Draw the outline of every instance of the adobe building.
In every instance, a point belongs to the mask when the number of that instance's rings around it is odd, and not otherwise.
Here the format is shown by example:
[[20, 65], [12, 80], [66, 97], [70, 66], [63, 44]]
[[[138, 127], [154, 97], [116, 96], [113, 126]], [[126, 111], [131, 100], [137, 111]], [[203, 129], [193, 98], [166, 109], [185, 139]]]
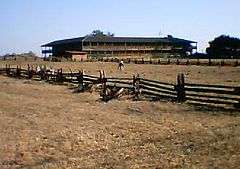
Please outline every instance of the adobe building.
[[91, 35], [89, 36], [55, 41], [42, 45], [42, 53], [45, 57], [49, 57], [64, 58], [74, 60], [84, 60], [90, 58], [99, 58], [103, 57], [120, 58], [146, 58], [153, 57], [151, 58], [166, 57], [184, 57], [193, 53], [197, 50], [197, 42], [176, 38], [169, 36], [164, 38], [154, 37], [116, 37], [104, 35]]

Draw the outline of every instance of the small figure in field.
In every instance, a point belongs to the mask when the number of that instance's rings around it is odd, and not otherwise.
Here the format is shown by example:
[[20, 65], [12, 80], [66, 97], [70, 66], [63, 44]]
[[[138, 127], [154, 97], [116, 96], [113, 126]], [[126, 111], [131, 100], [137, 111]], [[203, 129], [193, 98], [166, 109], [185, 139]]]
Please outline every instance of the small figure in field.
[[124, 66], [124, 63], [122, 59], [119, 63], [118, 68], [120, 70], [122, 70]]

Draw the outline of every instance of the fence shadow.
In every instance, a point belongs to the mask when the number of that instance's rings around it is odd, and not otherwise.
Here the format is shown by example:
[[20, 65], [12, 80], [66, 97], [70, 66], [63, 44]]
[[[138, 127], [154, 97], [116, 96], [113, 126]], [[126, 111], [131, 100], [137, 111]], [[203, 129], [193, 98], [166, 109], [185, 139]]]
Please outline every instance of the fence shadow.
[[228, 107], [213, 105], [209, 105], [202, 103], [186, 103], [191, 106], [192, 106], [194, 110], [199, 111], [206, 113], [212, 113], [210, 114], [218, 115], [220, 113], [226, 115], [236, 116], [240, 116], [240, 110], [237, 108], [232, 107]]

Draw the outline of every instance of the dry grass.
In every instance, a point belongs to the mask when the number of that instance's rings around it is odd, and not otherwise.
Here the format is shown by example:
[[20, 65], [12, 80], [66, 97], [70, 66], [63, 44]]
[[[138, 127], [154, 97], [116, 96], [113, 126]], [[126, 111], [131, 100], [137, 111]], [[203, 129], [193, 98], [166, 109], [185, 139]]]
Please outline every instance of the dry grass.
[[[229, 112], [198, 110], [188, 105], [163, 102], [147, 102], [143, 101], [135, 102], [128, 100], [116, 100], [105, 103], [99, 102], [99, 93], [90, 93], [74, 94], [65, 86], [55, 86], [41, 82], [18, 80], [0, 76], [0, 168], [118, 168], [238, 168], [240, 164], [240, 117], [237, 112]], [[174, 82], [177, 71], [187, 71], [191, 81], [231, 84], [239, 84], [239, 68], [197, 67], [171, 66], [127, 65], [124, 72], [115, 71], [116, 65], [112, 64], [92, 63], [49, 63], [56, 67], [73, 67], [73, 69], [84, 68], [89, 74], [95, 74], [97, 69], [106, 69], [108, 75], [130, 76], [133, 72], [145, 73], [146, 77], [166, 80]], [[199, 71], [204, 75], [194, 74]]]

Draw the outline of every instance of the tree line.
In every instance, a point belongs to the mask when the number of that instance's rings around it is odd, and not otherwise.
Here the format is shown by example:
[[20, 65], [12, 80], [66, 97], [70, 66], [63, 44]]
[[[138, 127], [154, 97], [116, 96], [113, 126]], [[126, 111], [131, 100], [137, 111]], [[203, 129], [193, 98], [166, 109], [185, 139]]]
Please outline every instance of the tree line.
[[239, 38], [231, 37], [226, 35], [222, 35], [212, 40], [214, 41], [209, 42], [209, 46], [206, 50], [207, 54], [209, 58], [213, 58], [230, 59], [240, 59], [240, 40]]

